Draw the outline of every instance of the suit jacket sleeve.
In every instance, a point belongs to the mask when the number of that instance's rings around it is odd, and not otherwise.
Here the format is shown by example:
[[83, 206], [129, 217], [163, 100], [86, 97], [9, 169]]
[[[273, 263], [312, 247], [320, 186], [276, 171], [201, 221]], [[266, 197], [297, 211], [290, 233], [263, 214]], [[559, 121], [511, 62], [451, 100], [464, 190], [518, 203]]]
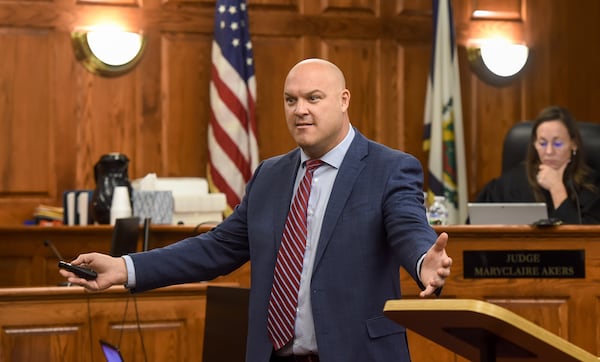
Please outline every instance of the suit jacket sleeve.
[[[235, 270], [247, 262], [250, 257], [248, 231], [246, 220], [247, 201], [245, 197], [240, 204], [232, 214], [215, 228], [209, 232], [185, 239], [165, 247], [151, 250], [147, 252], [131, 254], [136, 274], [136, 286], [131, 290], [135, 293], [170, 285], [211, 280], [219, 276], [225, 275]], [[255, 177], [247, 185], [247, 190], [251, 189]], [[259, 173], [262, 163], [256, 170], [255, 175]]]

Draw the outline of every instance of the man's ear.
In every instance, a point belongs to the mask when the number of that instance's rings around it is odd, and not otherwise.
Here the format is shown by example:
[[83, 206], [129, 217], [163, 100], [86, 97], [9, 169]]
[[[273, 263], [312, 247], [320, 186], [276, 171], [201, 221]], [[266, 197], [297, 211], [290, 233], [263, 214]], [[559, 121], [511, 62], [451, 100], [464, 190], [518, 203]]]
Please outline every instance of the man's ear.
[[344, 89], [341, 93], [341, 105], [343, 109], [343, 111], [347, 111], [347, 110], [349, 107], [350, 100], [351, 96], [350, 92], [348, 89]]

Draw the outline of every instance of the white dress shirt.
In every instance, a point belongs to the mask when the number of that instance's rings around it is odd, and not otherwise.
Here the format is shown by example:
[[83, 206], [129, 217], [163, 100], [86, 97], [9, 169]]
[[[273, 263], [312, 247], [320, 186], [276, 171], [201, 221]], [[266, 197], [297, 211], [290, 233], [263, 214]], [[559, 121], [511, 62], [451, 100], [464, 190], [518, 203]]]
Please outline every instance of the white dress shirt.
[[[284, 354], [293, 354], [302, 355], [318, 353], [310, 296], [310, 281], [312, 277], [314, 262], [324, 215], [338, 170], [355, 135], [355, 130], [351, 127], [343, 141], [320, 159], [325, 163], [314, 171], [307, 211], [307, 239], [300, 285], [295, 328], [295, 337], [293, 342], [284, 347], [279, 353]], [[305, 173], [305, 162], [309, 157], [301, 151], [301, 160], [295, 183], [295, 191]]]

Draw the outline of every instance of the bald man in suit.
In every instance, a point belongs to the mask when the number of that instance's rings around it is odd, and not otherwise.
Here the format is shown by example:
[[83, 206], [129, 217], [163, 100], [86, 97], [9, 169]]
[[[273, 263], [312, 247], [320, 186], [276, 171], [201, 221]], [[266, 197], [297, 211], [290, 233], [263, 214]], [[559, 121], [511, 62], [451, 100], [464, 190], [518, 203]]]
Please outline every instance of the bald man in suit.
[[[401, 265], [421, 287], [422, 298], [440, 291], [450, 273], [452, 260], [445, 251], [448, 236], [444, 233], [437, 235], [427, 222], [422, 195], [423, 170], [417, 158], [369, 140], [351, 125], [348, 114], [350, 98], [343, 73], [334, 63], [321, 59], [307, 59], [296, 64], [288, 73], [284, 87], [284, 108], [289, 132], [299, 147], [286, 154], [265, 160], [259, 165], [247, 186], [244, 198], [234, 212], [213, 230], [162, 248], [117, 258], [97, 253], [82, 254], [72, 263], [97, 270], [97, 280], [86, 281], [67, 271], [60, 271], [71, 282], [95, 290], [102, 290], [114, 284], [126, 284], [134, 293], [168, 285], [212, 279], [229, 273], [251, 260], [251, 284], [246, 362], [320, 361], [324, 362], [347, 361], [409, 361], [410, 357], [404, 328], [382, 315], [386, 300], [401, 298], [399, 271]], [[324, 163], [314, 171], [308, 204], [306, 246], [302, 260], [302, 269], [292, 336], [282, 348], [276, 348], [268, 331], [270, 302], [278, 253], [292, 199], [305, 172], [306, 161], [317, 159]]]

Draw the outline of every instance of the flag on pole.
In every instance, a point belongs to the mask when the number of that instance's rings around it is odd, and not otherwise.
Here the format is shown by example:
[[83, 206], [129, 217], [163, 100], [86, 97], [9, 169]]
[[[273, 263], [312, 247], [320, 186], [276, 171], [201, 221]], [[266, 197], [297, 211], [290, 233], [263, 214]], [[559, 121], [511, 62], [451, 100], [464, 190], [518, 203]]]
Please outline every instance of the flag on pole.
[[212, 46], [212, 66], [210, 88], [210, 118], [208, 130], [208, 179], [211, 192], [220, 192], [226, 194], [227, 204], [226, 216], [239, 204], [244, 193], [245, 187], [258, 163], [258, 153], [255, 112], [256, 92], [252, 45], [249, 32], [249, 26], [246, 0], [218, 0], [216, 4], [214, 35]]
[[449, 210], [449, 224], [461, 224], [465, 222], [467, 217], [467, 187], [461, 99], [460, 80], [451, 0], [433, 0], [434, 39], [430, 72], [428, 80], [424, 122], [424, 149], [428, 154], [428, 184], [427, 191], [430, 197], [434, 195], [442, 195], [446, 197], [446, 203]]

